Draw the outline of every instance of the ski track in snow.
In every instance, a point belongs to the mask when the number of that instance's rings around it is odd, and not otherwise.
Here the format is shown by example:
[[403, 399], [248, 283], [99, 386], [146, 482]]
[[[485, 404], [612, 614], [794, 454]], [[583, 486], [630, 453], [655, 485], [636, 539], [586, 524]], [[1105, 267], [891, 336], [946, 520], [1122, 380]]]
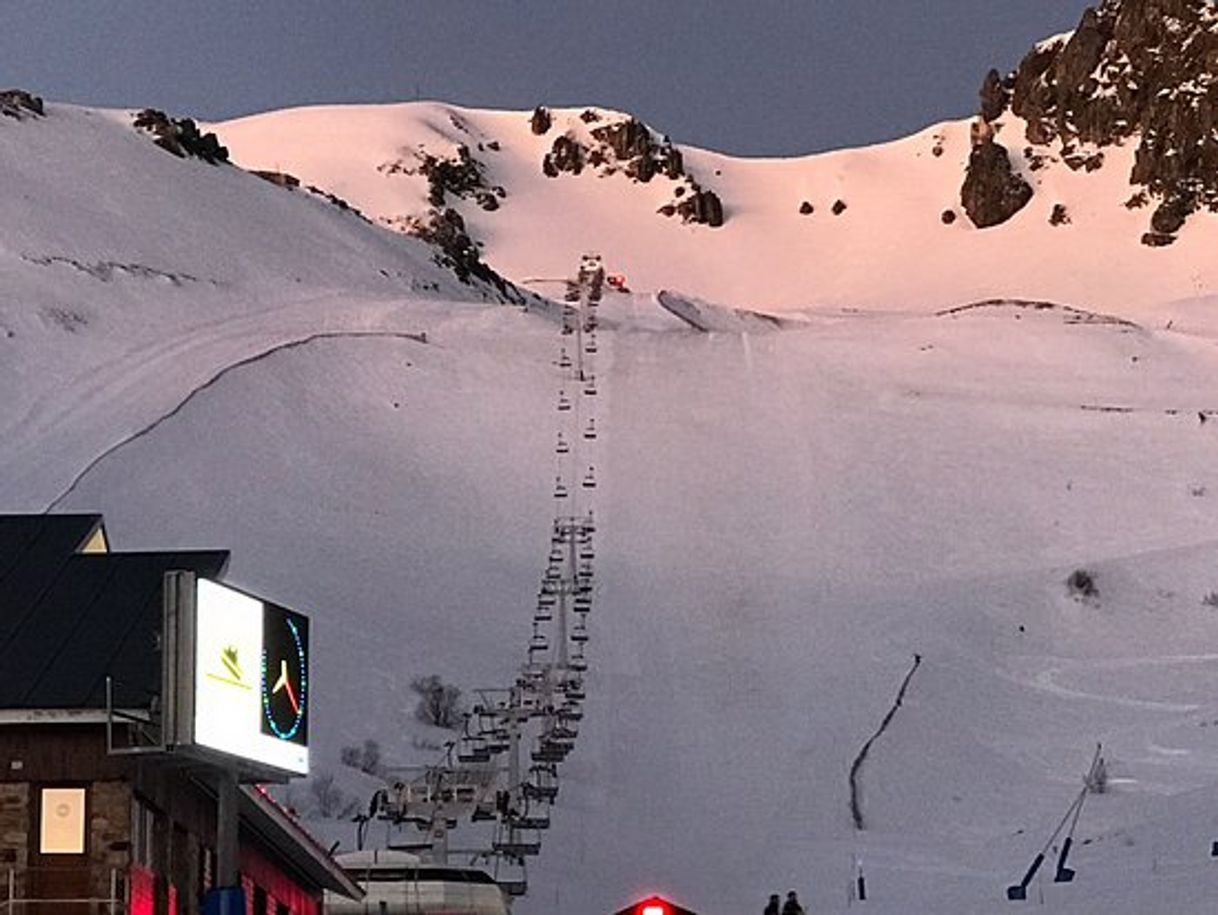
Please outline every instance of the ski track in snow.
[[324, 331], [310, 334], [305, 337], [277, 344], [266, 350], [244, 358], [223, 367], [204, 382], [190, 390], [183, 399], [170, 410], [100, 453], [78, 472], [66, 488], [47, 505], [43, 512], [48, 514], [73, 493], [86, 476], [101, 462], [126, 446], [155, 431], [161, 424], [177, 415], [199, 394], [216, 384], [231, 372], [260, 362], [279, 353], [308, 345], [319, 340], [334, 339], [385, 338], [406, 340], [426, 345], [426, 338], [419, 334], [393, 331]]
[[1174, 655], [1144, 658], [1127, 658], [1075, 661], [1042, 670], [1026, 681], [1016, 680], [1034, 688], [1063, 698], [1105, 703], [1133, 709], [1183, 714], [1198, 711], [1202, 706], [1195, 703], [1179, 703], [1140, 699], [1106, 693], [1083, 690], [1061, 685], [1057, 679], [1069, 673], [1088, 670], [1127, 670], [1151, 666], [1186, 665], [1218, 662], [1218, 654], [1202, 654], [1198, 655]]

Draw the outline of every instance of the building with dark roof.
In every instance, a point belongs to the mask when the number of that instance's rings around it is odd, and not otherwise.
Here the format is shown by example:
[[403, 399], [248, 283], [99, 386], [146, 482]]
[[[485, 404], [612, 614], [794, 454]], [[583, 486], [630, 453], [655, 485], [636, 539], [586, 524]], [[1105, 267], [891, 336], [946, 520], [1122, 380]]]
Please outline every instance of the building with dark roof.
[[[149, 738], [162, 713], [166, 573], [191, 573], [201, 579], [221, 580], [230, 558], [227, 550], [112, 553], [101, 515], [0, 515], [0, 910], [26, 914], [106, 911], [101, 902], [130, 915], [194, 915], [217, 878], [217, 786], [206, 761], [179, 754]], [[240, 880], [251, 915], [318, 915], [324, 890], [358, 897], [359, 891], [308, 833], [257, 786], [245, 785], [238, 794]]]

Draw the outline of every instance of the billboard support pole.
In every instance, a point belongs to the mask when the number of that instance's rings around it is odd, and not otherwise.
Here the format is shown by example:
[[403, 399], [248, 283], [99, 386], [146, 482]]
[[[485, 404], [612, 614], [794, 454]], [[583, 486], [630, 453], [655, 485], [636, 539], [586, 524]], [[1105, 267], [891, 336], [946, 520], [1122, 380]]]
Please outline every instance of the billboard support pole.
[[224, 888], [239, 886], [238, 835], [239, 818], [238, 809], [238, 778], [235, 769], [227, 768], [217, 773], [216, 785], [217, 789], [217, 886]]

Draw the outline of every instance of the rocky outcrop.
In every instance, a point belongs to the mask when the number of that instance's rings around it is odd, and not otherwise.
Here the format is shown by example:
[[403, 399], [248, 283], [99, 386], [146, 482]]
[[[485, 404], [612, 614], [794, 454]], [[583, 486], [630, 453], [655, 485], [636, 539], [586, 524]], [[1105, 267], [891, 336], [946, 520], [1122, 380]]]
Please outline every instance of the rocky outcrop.
[[446, 207], [448, 194], [463, 200], [473, 198], [483, 209], [490, 211], [498, 209], [500, 200], [507, 195], [503, 186], [491, 186], [486, 182], [482, 163], [473, 158], [467, 145], [458, 145], [455, 157], [440, 158], [426, 153], [421, 153], [419, 171], [428, 179], [429, 189], [428, 200], [434, 208]]
[[592, 136], [609, 149], [628, 175], [646, 184], [655, 174], [662, 174], [671, 179], [676, 179], [684, 175], [683, 159], [679, 150], [675, 148], [667, 138], [661, 143], [656, 143], [649, 128], [636, 118], [630, 118], [624, 121], [596, 128], [591, 131]]
[[[668, 138], [658, 139], [653, 131], [637, 118], [630, 117], [613, 119], [589, 108], [579, 115], [579, 121], [589, 126], [585, 135], [582, 126], [557, 136], [542, 160], [541, 167], [546, 176], [556, 178], [563, 173], [579, 175], [586, 169], [594, 169], [602, 178], [618, 173], [640, 183], [649, 183], [659, 176], [676, 183], [671, 201], [659, 207], [658, 212], [666, 217], [679, 216], [683, 221], [717, 227], [723, 224], [725, 217], [723, 202], [713, 191], [702, 187], [696, 179], [686, 171], [682, 153]], [[538, 108], [534, 113], [532, 124], [536, 122]], [[581, 142], [580, 135], [588, 137]]]
[[[1130, 183], [1145, 189], [1158, 203], [1150, 236], [1177, 233], [1190, 214], [1203, 207], [1218, 212], [1218, 24], [1213, 0], [1106, 0], [1084, 11], [1078, 27], [1070, 35], [1038, 44], [999, 86], [1010, 85], [1009, 109], [1027, 122], [1027, 142], [1037, 146], [1060, 144], [1062, 160], [1072, 167], [1092, 170], [1102, 166], [1102, 148], [1134, 139], [1137, 145]], [[982, 88], [982, 115], [992, 122], [1009, 104], [995, 88], [994, 74], [988, 74]]]
[[723, 226], [724, 220], [724, 212], [722, 203], [719, 197], [712, 191], [699, 188], [693, 193], [686, 196], [675, 207], [676, 214], [681, 216], [684, 222], [703, 224], [713, 227]]
[[549, 153], [543, 159], [543, 172], [549, 177], [555, 177], [562, 172], [568, 172], [577, 175], [583, 171], [585, 160], [585, 150], [573, 137], [564, 134], [556, 138]]
[[532, 133], [536, 135], [544, 135], [549, 131], [552, 125], [552, 118], [548, 109], [542, 106], [538, 106], [534, 111], [530, 119], [530, 125]]
[[991, 122], [997, 119], [1007, 108], [1010, 98], [1010, 87], [1002, 78], [997, 69], [991, 69], [986, 75], [979, 93], [981, 103], [980, 108], [981, 117], [987, 122]]
[[524, 298], [518, 290], [482, 260], [476, 243], [468, 234], [464, 220], [458, 212], [451, 208], [432, 210], [427, 220], [414, 223], [409, 232], [438, 248], [435, 260], [440, 266], [451, 269], [460, 282], [469, 284], [476, 280], [493, 287], [503, 299], [510, 302], [523, 303]]
[[961, 193], [961, 205], [976, 228], [986, 228], [1003, 223], [1025, 206], [1033, 195], [1033, 190], [1024, 179], [1013, 171], [1007, 149], [990, 138], [975, 144], [971, 152]]
[[42, 117], [45, 113], [42, 99], [24, 90], [15, 89], [0, 90], [0, 116], [22, 120], [32, 115]]
[[155, 144], [179, 158], [194, 157], [214, 165], [228, 161], [228, 150], [222, 146], [214, 133], [201, 133], [193, 120], [189, 118], [173, 119], [160, 110], [148, 108], [135, 115], [134, 126], [153, 135]]
[[284, 188], [298, 188], [301, 183], [297, 177], [289, 173], [279, 171], [267, 170], [254, 170], [250, 173], [277, 186]]

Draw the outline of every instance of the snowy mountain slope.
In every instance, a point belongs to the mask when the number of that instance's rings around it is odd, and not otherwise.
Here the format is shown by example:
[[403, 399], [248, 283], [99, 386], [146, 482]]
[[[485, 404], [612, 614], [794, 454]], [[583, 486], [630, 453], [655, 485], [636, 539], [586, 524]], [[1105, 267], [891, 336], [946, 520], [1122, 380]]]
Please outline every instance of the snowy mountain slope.
[[[601, 376], [605, 438], [599, 455], [602, 585], [594, 618], [588, 712], [523, 913], [609, 911], [644, 889], [659, 889], [710, 915], [749, 909], [773, 889], [795, 886], [821, 912], [844, 909], [851, 854], [863, 855], [877, 911], [994, 911], [1072, 795], [1094, 739], [1107, 743], [1115, 789], [1090, 801], [1077, 854], [1080, 884], [1044, 890], [1060, 908], [1145, 912], [1172, 897], [1179, 912], [1208, 910], [1208, 897], [1179, 875], [1197, 878], [1213, 817], [1185, 808], [1168, 834], [1159, 823], [1175, 794], [1215, 783], [1213, 680], [1218, 617], [1201, 600], [1215, 584], [1215, 424], [1199, 422], [1216, 356], [1208, 338], [1110, 323], [1080, 323], [1056, 310], [997, 306], [944, 316], [822, 318], [807, 330], [752, 336], [694, 334], [639, 299], [608, 304]], [[377, 736], [398, 759], [426, 761], [411, 745], [409, 678], [435, 671], [468, 687], [507, 682], [523, 657], [533, 590], [548, 540], [556, 331], [536, 314], [432, 304], [426, 344], [400, 339], [318, 340], [232, 371], [147, 435], [100, 461], [62, 506], [105, 509], [119, 545], [226, 543], [235, 549], [233, 580], [313, 610], [318, 644], [319, 760], [335, 759], [339, 745]], [[847, 816], [846, 774], [854, 754], [879, 722], [914, 651], [925, 658], [907, 699], [863, 771], [868, 832], [855, 834]], [[1094, 604], [1069, 597], [1064, 580], [1080, 566], [1094, 573], [1100, 594]], [[407, 304], [385, 323], [415, 318]]]
[[[445, 205], [460, 212], [488, 262], [516, 280], [561, 276], [583, 251], [596, 251], [639, 292], [671, 288], [730, 305], [775, 310], [851, 307], [931, 310], [1001, 295], [1045, 299], [1138, 316], [1172, 299], [1190, 298], [1215, 288], [1218, 274], [1208, 253], [1218, 238], [1218, 217], [1205, 211], [1192, 218], [1171, 247], [1152, 249], [1140, 243], [1146, 212], [1128, 207], [1133, 148], [1112, 147], [1098, 171], [1072, 170], [1053, 150], [1037, 150], [1043, 164], [1034, 170], [1022, 154], [1025, 124], [1008, 112], [996, 121], [997, 137], [1015, 156], [1015, 166], [1036, 189], [1032, 202], [1005, 224], [978, 231], [960, 209], [960, 188], [970, 151], [970, 122], [945, 122], [893, 143], [791, 159], [749, 160], [679, 146], [686, 174], [722, 199], [727, 221], [717, 229], [657, 214], [689, 180], [658, 174], [643, 184], [610, 163], [548, 178], [541, 165], [559, 134], [596, 148], [592, 130], [623, 123], [628, 116], [595, 108], [590, 124], [575, 109], [550, 112], [554, 123], [543, 136], [532, 133], [529, 113], [477, 111], [438, 103], [407, 103], [398, 105], [318, 107], [271, 112], [213, 125], [239, 162], [249, 167], [280, 168], [332, 190], [384, 223], [404, 228], [429, 210], [428, 185], [419, 156], [455, 159], [459, 145], [481, 166], [486, 187], [505, 189], [496, 209], [485, 211], [473, 197], [446, 196]], [[1057, 204], [1064, 206], [1068, 224], [1049, 223]], [[955, 222], [943, 224], [945, 210], [953, 210]], [[832, 211], [837, 200], [847, 207], [837, 216]]]
[[[1218, 513], [1217, 299], [1207, 294], [1212, 217], [1197, 213], [1170, 248], [1149, 250], [1129, 231], [1118, 152], [1096, 173], [1049, 166], [1029, 177], [1069, 203], [1070, 226], [1047, 226], [1047, 193], [1005, 225], [981, 232], [937, 218], [969, 149], [964, 124], [946, 125], [892, 145], [786, 162], [746, 162], [686, 149], [686, 175], [723, 196], [729, 221], [718, 229], [656, 214], [685, 180], [539, 172], [553, 136], [534, 136], [527, 117], [422, 105], [265, 115], [248, 129], [308, 141], [257, 164], [317, 181], [380, 218], [416, 216], [432, 206], [426, 178], [374, 169], [409, 157], [414, 143], [470, 145], [504, 195], [495, 211], [453, 199], [494, 263], [519, 276], [567, 277], [584, 248], [599, 247], [641, 294], [607, 296], [599, 358], [598, 579], [586, 717], [521, 915], [609, 912], [654, 889], [708, 915], [757, 910], [769, 892], [795, 886], [814, 911], [844, 911], [854, 855], [862, 856], [877, 912], [1010, 912], [1004, 897], [1064, 810], [1099, 739], [1111, 760], [1111, 790], [1088, 801], [1075, 851], [1076, 885], [1034, 887], [1059, 912], [1212, 912], [1215, 760]], [[171, 157], [128, 128], [125, 116], [52, 105], [44, 119], [0, 120], [0, 162], [18, 190], [0, 199], [0, 504], [12, 509], [104, 510], [117, 548], [229, 546], [232, 581], [310, 611], [315, 624], [318, 769], [336, 771], [341, 746], [375, 737], [394, 762], [432, 762], [424, 743], [450, 736], [413, 722], [412, 678], [436, 673], [468, 690], [509, 683], [523, 657], [553, 509], [557, 326], [545, 308], [499, 308], [434, 264], [431, 249], [239, 171]], [[645, 294], [661, 284], [735, 306], [801, 309], [804, 327], [762, 334], [694, 333]], [[904, 701], [862, 768], [864, 833], [850, 825], [847, 778], [854, 755], [880, 724], [915, 653], [923, 658]], [[929, 210], [927, 224], [873, 217], [899, 196]], [[1096, 595], [1071, 594], [1066, 580], [1080, 569], [1095, 579]], [[352, 824], [333, 818], [313, 825], [349, 843]], [[554, 128], [591, 136], [589, 125], [568, 111]], [[334, 139], [345, 132], [364, 152], [354, 166]], [[249, 149], [222, 126], [240, 161]], [[326, 167], [350, 185], [313, 178]]]
[[[405, 299], [487, 300], [491, 292], [462, 284], [434, 263], [432, 247], [385, 232], [309, 194], [284, 190], [234, 168], [175, 158], [132, 129], [128, 114], [49, 104], [45, 116], [0, 122], [0, 161], [9, 189], [0, 201], [0, 284], [0, 424], [10, 444], [7, 503], [10, 508], [42, 508], [69, 484], [68, 468], [79, 468], [105, 448], [177, 406], [189, 392], [228, 365], [282, 343], [320, 332], [372, 330]], [[63, 455], [63, 465], [39, 456]], [[352, 301], [369, 303], [355, 314]]]

